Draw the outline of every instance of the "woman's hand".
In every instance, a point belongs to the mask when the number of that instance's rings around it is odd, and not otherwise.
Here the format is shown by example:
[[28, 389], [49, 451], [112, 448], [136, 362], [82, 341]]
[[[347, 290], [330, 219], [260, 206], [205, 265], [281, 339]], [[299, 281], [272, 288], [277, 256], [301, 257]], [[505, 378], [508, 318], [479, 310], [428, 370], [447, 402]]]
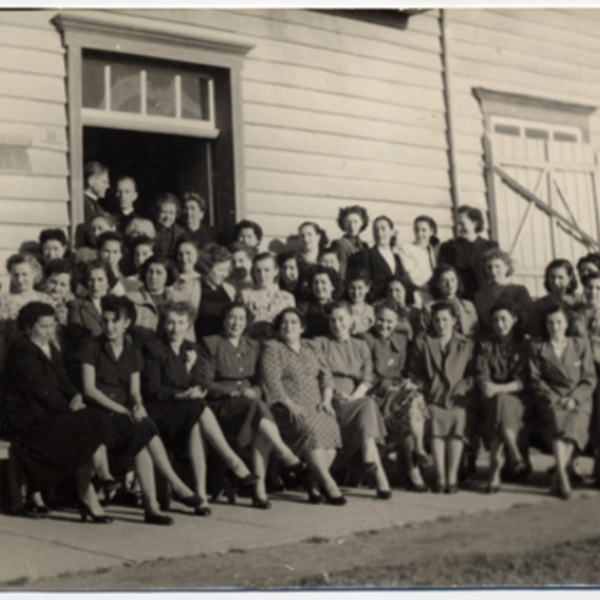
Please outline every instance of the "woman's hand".
[[343, 392], [336, 392], [335, 395], [336, 399], [342, 402], [348, 402], [352, 401], [352, 398], [350, 394]]
[[241, 391], [241, 396], [244, 398], [252, 400], [257, 400], [260, 398], [259, 397], [256, 391], [252, 388], [248, 388]]
[[491, 399], [494, 396], [499, 392], [499, 386], [489, 381], [487, 381], [482, 384], [482, 391], [484, 395], [487, 399]]
[[139, 422], [148, 417], [148, 415], [145, 408], [142, 404], [137, 404], [133, 406], [132, 413], [133, 419], [135, 422]]
[[189, 395], [188, 397], [191, 399], [201, 399], [205, 398], [207, 394], [207, 390], [203, 389], [199, 386], [195, 386], [188, 389], [187, 392]]
[[306, 417], [306, 413], [305, 409], [296, 403], [289, 400], [286, 404], [290, 414], [290, 421], [294, 423], [299, 424], [303, 423]]
[[69, 405], [69, 408], [72, 412], [76, 412], [85, 408], [86, 406], [84, 402], [83, 403], [83, 398], [81, 394], [78, 394], [74, 396]]
[[323, 400], [318, 406], [317, 409], [322, 411], [331, 416], [335, 417], [335, 412], [333, 408], [331, 403], [331, 399], [327, 400]]

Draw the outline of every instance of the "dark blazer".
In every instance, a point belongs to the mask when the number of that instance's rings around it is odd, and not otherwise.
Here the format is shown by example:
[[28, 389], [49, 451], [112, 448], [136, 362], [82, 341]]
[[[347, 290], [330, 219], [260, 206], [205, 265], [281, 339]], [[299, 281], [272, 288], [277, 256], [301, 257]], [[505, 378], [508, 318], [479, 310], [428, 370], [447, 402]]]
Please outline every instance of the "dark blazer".
[[386, 294], [386, 285], [391, 277], [399, 277], [402, 281], [407, 292], [407, 304], [412, 304], [414, 300], [414, 291], [415, 287], [399, 256], [394, 253], [395, 268], [393, 272], [388, 263], [378, 250], [376, 246], [372, 246], [365, 255], [359, 254], [353, 256], [364, 258], [362, 266], [369, 274], [371, 281], [371, 288], [368, 297], [369, 303], [384, 298]]
[[156, 231], [155, 246], [156, 254], [159, 255], [174, 258], [174, 253], [176, 244], [179, 238], [185, 233], [185, 229], [176, 223], [174, 223], [171, 228], [167, 229], [164, 228], [159, 225], [156, 225]]
[[85, 340], [91, 337], [98, 337], [102, 332], [102, 318], [101, 314], [90, 299], [84, 298], [75, 300], [68, 302], [68, 317], [65, 337], [68, 345], [73, 347], [78, 346]]
[[412, 381], [420, 386], [425, 398], [428, 403], [448, 408], [455, 406], [464, 406], [473, 387], [473, 379], [471, 375], [474, 347], [474, 342], [458, 333], [454, 333], [450, 341], [446, 356], [444, 361], [438, 339], [428, 335], [422, 334], [417, 337], [409, 361], [409, 372]]
[[490, 249], [498, 247], [498, 243], [478, 236], [473, 243], [463, 238], [455, 238], [443, 243], [440, 248], [438, 259], [438, 265], [448, 264], [455, 267], [461, 277], [464, 288], [463, 298], [473, 301], [478, 290], [486, 281], [485, 267], [482, 258], [485, 253]]

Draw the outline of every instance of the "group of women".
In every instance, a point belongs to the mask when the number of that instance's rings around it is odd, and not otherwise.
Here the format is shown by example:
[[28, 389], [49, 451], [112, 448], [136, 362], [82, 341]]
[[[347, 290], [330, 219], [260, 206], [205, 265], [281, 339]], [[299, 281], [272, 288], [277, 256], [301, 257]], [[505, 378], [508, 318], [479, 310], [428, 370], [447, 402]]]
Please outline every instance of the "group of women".
[[[277, 255], [259, 250], [263, 230], [250, 220], [238, 223], [229, 249], [200, 234], [205, 206], [196, 194], [187, 195], [184, 204], [197, 226], [193, 233], [175, 223], [181, 209], [178, 199], [169, 193], [158, 200], [156, 228], [137, 218], [128, 219], [125, 238], [113, 228], [107, 214], [94, 217], [90, 231], [94, 245], [71, 253], [63, 233], [47, 229], [40, 235], [40, 256], [20, 253], [9, 258], [10, 290], [0, 296], [0, 350], [3, 363], [0, 420], [2, 436], [11, 441], [12, 513], [38, 517], [49, 510], [44, 500], [47, 490], [76, 482], [80, 515], [97, 523], [112, 522], [98, 499], [99, 490], [107, 501], [124, 485], [141, 494], [146, 523], [171, 524], [167, 502], [157, 495], [156, 475], [169, 484], [171, 498], [203, 516], [208, 516], [207, 470], [215, 496], [223, 489], [233, 502], [236, 490], [250, 489], [254, 508], [270, 509], [269, 485], [302, 485], [311, 503], [345, 504], [336, 466], [352, 465], [384, 501], [392, 495], [382, 455], [402, 455], [408, 490], [456, 494], [466, 446], [474, 457], [481, 438], [491, 455], [487, 492], [497, 493], [504, 475], [523, 480], [531, 470], [527, 449], [531, 441], [556, 457], [551, 491], [564, 498], [570, 497], [575, 458], [600, 446], [596, 382], [600, 361], [600, 256], [591, 253], [577, 263], [583, 296], [572, 264], [555, 259], [545, 271], [547, 295], [533, 302], [524, 286], [510, 284], [511, 260], [494, 242], [482, 238], [483, 218], [479, 210], [463, 205], [456, 213], [456, 237], [439, 244], [435, 222], [425, 215], [414, 220], [415, 241], [398, 245], [393, 222], [385, 215], [373, 220], [373, 248], [359, 238], [370, 222], [363, 206], [340, 209], [338, 222], [345, 234], [330, 244], [318, 223], [305, 222], [298, 228], [298, 249]], [[428, 486], [422, 473], [432, 464], [435, 480]]]

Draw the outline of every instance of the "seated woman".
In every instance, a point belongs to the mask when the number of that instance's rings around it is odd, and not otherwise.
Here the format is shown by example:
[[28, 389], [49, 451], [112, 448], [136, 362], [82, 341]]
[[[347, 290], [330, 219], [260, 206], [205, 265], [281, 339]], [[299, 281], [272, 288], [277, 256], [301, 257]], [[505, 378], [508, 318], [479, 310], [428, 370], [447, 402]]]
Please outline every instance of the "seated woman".
[[263, 237], [263, 231], [261, 227], [258, 223], [244, 219], [236, 224], [234, 228], [233, 235], [234, 241], [245, 244], [259, 251], [260, 244]]
[[62, 259], [68, 259], [70, 256], [70, 251], [68, 241], [64, 230], [60, 229], [45, 229], [40, 232], [39, 239], [42, 263], [45, 264], [51, 260]]
[[144, 365], [142, 354], [132, 342], [127, 333], [135, 318], [135, 307], [127, 297], [105, 296], [101, 302], [103, 326], [103, 333], [100, 337], [87, 340], [79, 351], [84, 394], [88, 404], [104, 410], [110, 420], [111, 440], [108, 445], [110, 465], [115, 474], [122, 476], [133, 462], [139, 482], [145, 507], [145, 523], [171, 525], [174, 520], [160, 511], [156, 497], [154, 473], [154, 465], [172, 486], [174, 499], [194, 509], [201, 505], [202, 500], [185, 485], [173, 470], [155, 424], [148, 416], [142, 398], [140, 384], [140, 375]]
[[198, 346], [186, 339], [187, 332], [192, 328], [195, 312], [189, 303], [168, 301], [160, 308], [161, 318], [160, 335], [145, 347], [145, 365], [142, 374], [142, 389], [149, 417], [156, 423], [165, 447], [178, 456], [187, 454], [191, 463], [195, 484], [195, 490], [202, 502], [196, 509], [196, 514], [206, 516], [211, 514], [206, 493], [206, 467], [204, 439], [218, 452], [230, 469], [247, 485], [254, 485], [259, 478], [250, 474], [249, 470], [228, 444], [214, 414], [203, 399], [207, 393], [200, 385], [200, 366]]
[[58, 339], [62, 337], [63, 331], [67, 324], [69, 311], [68, 304], [73, 301], [75, 297], [72, 291], [72, 265], [68, 260], [62, 259], [51, 259], [44, 266], [44, 277], [43, 290], [53, 301], [57, 319], [58, 327]]
[[203, 222], [207, 209], [207, 201], [199, 194], [192, 191], [184, 192], [182, 207], [182, 220], [188, 236], [193, 240], [195, 247], [201, 251], [204, 247], [217, 241], [217, 233], [215, 229]]
[[279, 272], [278, 284], [281, 290], [291, 293], [297, 303], [300, 300], [304, 291], [302, 287], [303, 278], [301, 273], [299, 255], [294, 252], [285, 252], [277, 255], [277, 265]]
[[[337, 221], [339, 227], [345, 233], [342, 237], [332, 243], [332, 248], [336, 250], [339, 259], [340, 267], [339, 271], [341, 279], [344, 280], [349, 267], [358, 268], [365, 266], [369, 249], [368, 244], [360, 239], [360, 233], [367, 228], [369, 221], [368, 213], [364, 208], [358, 205], [354, 205], [340, 209]], [[352, 258], [352, 264], [348, 263]]]
[[116, 232], [118, 229], [118, 224], [115, 218], [111, 214], [102, 213], [93, 217], [90, 223], [89, 234], [89, 246], [81, 246], [77, 248], [74, 255], [75, 263], [81, 264], [85, 264], [93, 260], [98, 258], [97, 247], [98, 238], [105, 232]]
[[369, 331], [375, 322], [375, 315], [372, 304], [367, 303], [367, 298], [371, 287], [371, 283], [367, 270], [352, 270], [348, 272], [346, 279], [346, 291], [350, 304], [351, 311], [354, 323], [353, 334], [357, 335]]
[[[110, 439], [108, 418], [97, 410], [85, 407], [81, 394], [69, 381], [64, 368], [60, 352], [53, 342], [56, 324], [56, 313], [50, 304], [32, 301], [20, 309], [17, 319], [18, 326], [23, 334], [10, 347], [2, 381], [2, 424], [7, 436], [13, 443], [11, 449], [24, 473], [30, 493], [35, 494], [63, 483], [76, 473], [79, 499], [78, 507], [83, 522], [89, 515], [95, 523], [110, 523], [112, 519], [104, 515], [90, 481], [94, 471], [93, 458]], [[13, 502], [13, 510], [19, 514], [27, 514], [27, 510], [19, 506], [20, 498]], [[38, 504], [36, 512], [48, 512], [42, 504]]]
[[331, 504], [342, 505], [346, 502], [329, 470], [341, 445], [340, 432], [332, 405], [333, 383], [331, 373], [314, 343], [301, 338], [304, 328], [303, 316], [297, 308], [285, 308], [277, 318], [275, 324], [280, 340], [272, 340], [266, 343], [260, 359], [260, 379], [267, 401], [271, 406], [283, 438], [290, 441], [293, 451], [306, 462], [313, 477], [308, 486], [309, 499], [311, 503], [320, 503], [323, 499], [318, 486], [323, 487], [327, 501]]
[[131, 292], [133, 287], [138, 290], [143, 287], [143, 283], [140, 278], [140, 271], [141, 267], [146, 260], [155, 254], [155, 240], [145, 234], [141, 234], [130, 239], [128, 243], [129, 251], [128, 255], [132, 262], [131, 274], [127, 276], [128, 286]]
[[341, 292], [341, 285], [338, 274], [334, 269], [328, 267], [318, 266], [311, 270], [307, 280], [308, 290], [308, 299], [300, 303], [299, 307], [305, 318], [305, 337], [311, 339], [320, 336], [325, 336], [329, 334], [329, 314], [332, 304], [338, 299]]
[[241, 291], [237, 299], [247, 307], [249, 315], [249, 324], [248, 335], [260, 341], [270, 339], [274, 336], [272, 324], [277, 315], [285, 308], [295, 307], [295, 299], [290, 293], [280, 289], [277, 281], [279, 273], [275, 255], [268, 253], [260, 253], [253, 261], [252, 275], [255, 283], [253, 288]]
[[[478, 330], [478, 317], [476, 309], [472, 302], [463, 298], [463, 284], [458, 272], [453, 266], [447, 264], [443, 264], [436, 269], [432, 283], [432, 290], [435, 296], [440, 300], [450, 302], [454, 305], [457, 318], [457, 331], [470, 338], [474, 337]], [[436, 301], [425, 304], [423, 308], [421, 318], [422, 329], [426, 331], [429, 329], [432, 317], [432, 308]]]
[[480, 325], [480, 332], [482, 336], [488, 336], [494, 332], [492, 320], [492, 309], [500, 302], [512, 304], [523, 315], [528, 314], [532, 301], [527, 288], [522, 285], [509, 283], [509, 278], [513, 273], [512, 261], [509, 255], [497, 247], [486, 252], [482, 258], [487, 277], [487, 281], [479, 290], [475, 296], [474, 302]]
[[541, 341], [531, 341], [529, 357], [530, 386], [534, 396], [533, 403], [534, 414], [541, 422], [541, 431], [547, 444], [552, 447], [557, 467], [552, 483], [551, 492], [566, 500], [572, 495], [568, 467], [577, 451], [583, 452], [588, 441], [594, 389], [597, 381], [592, 351], [588, 339], [569, 336], [572, 313], [568, 305], [549, 305], [541, 317], [546, 324]]
[[534, 338], [545, 336], [546, 326], [543, 317], [549, 307], [559, 304], [573, 305], [580, 301], [580, 297], [576, 294], [578, 283], [574, 268], [570, 261], [563, 259], [555, 259], [547, 266], [544, 277], [544, 286], [548, 294], [538, 299], [532, 303], [527, 321], [528, 322], [527, 333]]
[[121, 263], [124, 257], [124, 243], [123, 238], [119, 232], [105, 232], [99, 236], [97, 243], [98, 257], [108, 263], [118, 281], [111, 289], [112, 295], [123, 295], [130, 291], [134, 291], [140, 287], [137, 282], [132, 282], [125, 277], [121, 271]]
[[374, 481], [377, 491], [377, 497], [386, 500], [392, 497], [387, 477], [382, 465], [377, 445], [384, 445], [386, 432], [383, 419], [373, 398], [367, 395], [374, 382], [373, 364], [369, 347], [365, 341], [352, 337], [351, 332], [353, 322], [349, 304], [343, 300], [332, 306], [330, 316], [331, 336], [316, 339], [333, 376], [334, 396], [332, 403], [341, 429], [344, 453], [349, 459], [356, 451], [361, 450], [365, 471]]
[[340, 256], [337, 249], [331, 246], [326, 248], [321, 251], [318, 257], [317, 264], [321, 266], [333, 269], [338, 275], [341, 280], [341, 265]]
[[470, 396], [473, 385], [473, 381], [469, 374], [473, 355], [474, 343], [457, 331], [458, 317], [454, 302], [445, 300], [434, 303], [431, 307], [431, 325], [429, 333], [420, 335], [416, 340], [409, 362], [409, 371], [411, 379], [422, 392], [431, 414], [432, 448], [437, 479], [433, 492], [454, 494], [458, 492], [458, 472], [465, 442], [469, 441], [466, 434], [467, 422], [467, 412], [470, 407]]
[[247, 323], [247, 308], [241, 303], [231, 303], [222, 310], [222, 333], [205, 337], [201, 344], [200, 370], [202, 386], [208, 390], [207, 400], [230, 444], [237, 450], [251, 446], [254, 472], [259, 477], [254, 492], [253, 506], [263, 509], [270, 508], [265, 486], [265, 474], [271, 449], [292, 472], [299, 472], [304, 467], [299, 459], [282, 440], [273, 416], [266, 403], [261, 400], [262, 392], [257, 380], [257, 370], [261, 344], [244, 336]]
[[[194, 239], [189, 234], [185, 234], [179, 238], [175, 248], [176, 263], [179, 275], [171, 289], [175, 300], [190, 303], [196, 315], [201, 302], [202, 287], [201, 282], [201, 275], [197, 268], [199, 252]], [[190, 332], [190, 335], [194, 335], [193, 328]]]
[[202, 282], [201, 301], [195, 324], [196, 339], [200, 340], [206, 336], [218, 334], [222, 326], [221, 314], [224, 308], [233, 301], [236, 295], [235, 287], [226, 282], [231, 270], [231, 256], [226, 248], [214, 244], [206, 247], [202, 252], [199, 259], [199, 263], [203, 273]]
[[181, 214], [181, 205], [179, 200], [174, 194], [167, 192], [159, 194], [155, 200], [154, 209], [154, 223], [156, 230], [156, 253], [165, 257], [174, 258], [175, 247], [178, 240], [186, 231], [176, 223]]
[[316, 223], [310, 221], [306, 221], [299, 226], [298, 235], [300, 243], [300, 260], [306, 265], [316, 265], [320, 254], [327, 246], [329, 242], [325, 231]]
[[231, 275], [226, 281], [235, 288], [236, 295], [245, 289], [249, 289], [254, 286], [254, 282], [252, 278], [252, 263], [258, 252], [256, 248], [245, 244], [241, 242], [234, 242], [229, 247], [229, 251], [231, 255]]
[[385, 422], [389, 438], [395, 444], [400, 443], [404, 453], [408, 472], [407, 489], [422, 493], [429, 491], [423, 480], [420, 467], [429, 462], [424, 447], [424, 426], [429, 417], [429, 413], [422, 395], [416, 391], [415, 387], [405, 375], [405, 368], [408, 355], [409, 335], [405, 330], [398, 330], [398, 326], [404, 315], [403, 307], [391, 299], [378, 301], [375, 305], [375, 326], [361, 337], [366, 341], [370, 348], [374, 366], [375, 380], [372, 388], [369, 393], [374, 395]]
[[39, 263], [33, 255], [24, 253], [12, 254], [7, 260], [6, 267], [10, 277], [9, 291], [0, 294], [0, 371], [2, 367], [8, 347], [18, 336], [18, 329], [16, 321], [20, 309], [28, 303], [33, 301], [44, 302], [53, 306], [54, 302], [50, 296], [43, 292], [36, 291], [35, 287], [42, 282], [42, 269]]
[[501, 484], [501, 471], [504, 464], [504, 449], [506, 448], [512, 471], [516, 478], [522, 479], [528, 475], [531, 469], [524, 459], [518, 443], [523, 434], [524, 422], [529, 415], [527, 396], [524, 392], [527, 376], [527, 352], [523, 340], [522, 313], [519, 307], [501, 300], [489, 311], [494, 333], [490, 338], [482, 341], [477, 348], [475, 356], [475, 378], [482, 395], [482, 403], [484, 419], [483, 432], [483, 439], [490, 451], [490, 467], [487, 491], [491, 494], [498, 492]]
[[421, 215], [414, 220], [413, 229], [415, 237], [413, 242], [403, 243], [398, 246], [398, 253], [411, 280], [417, 288], [418, 304], [422, 305], [434, 299], [429, 287], [437, 261], [440, 241], [437, 237], [437, 224], [434, 219], [426, 215]]
[[421, 319], [422, 319], [421, 310], [414, 306], [414, 293], [410, 288], [406, 289], [404, 281], [401, 278], [393, 277], [386, 283], [386, 294], [385, 299], [390, 300], [398, 304], [401, 309], [401, 313], [397, 327], [397, 331], [405, 331], [410, 341], [421, 332], [422, 328]]

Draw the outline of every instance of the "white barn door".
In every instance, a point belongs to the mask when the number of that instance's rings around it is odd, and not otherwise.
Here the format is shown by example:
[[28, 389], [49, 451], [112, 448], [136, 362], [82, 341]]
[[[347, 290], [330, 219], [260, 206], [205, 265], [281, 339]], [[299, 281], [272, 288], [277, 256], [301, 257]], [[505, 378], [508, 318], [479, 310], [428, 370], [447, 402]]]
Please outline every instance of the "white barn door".
[[543, 285], [543, 276], [546, 265], [555, 258], [565, 258], [575, 264], [580, 257], [590, 252], [599, 250], [598, 168], [596, 154], [591, 145], [582, 142], [580, 129], [502, 118], [491, 121], [491, 134], [486, 134], [486, 158], [492, 210], [499, 246], [510, 253], [515, 263], [514, 282], [526, 285], [533, 296], [546, 294]]

